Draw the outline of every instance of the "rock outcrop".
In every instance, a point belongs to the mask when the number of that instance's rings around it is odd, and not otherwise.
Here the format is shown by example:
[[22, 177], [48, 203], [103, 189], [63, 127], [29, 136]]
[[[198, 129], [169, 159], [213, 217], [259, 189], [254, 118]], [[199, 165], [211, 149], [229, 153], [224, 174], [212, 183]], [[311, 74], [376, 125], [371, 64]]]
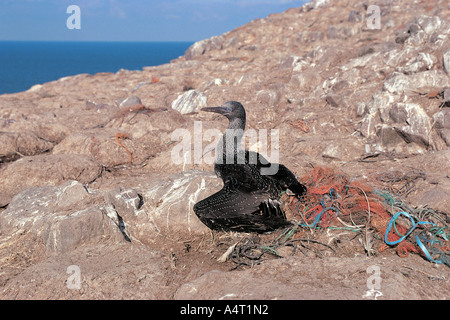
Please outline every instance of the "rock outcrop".
[[[450, 204], [450, 115], [449, 111], [450, 65], [450, 10], [446, 1], [329, 1], [319, 0], [251, 22], [227, 33], [197, 42], [181, 57], [161, 66], [146, 67], [141, 71], [121, 70], [117, 73], [81, 74], [34, 86], [25, 92], [0, 95], [0, 298], [70, 298], [77, 299], [131, 298], [190, 299], [365, 298], [368, 265], [380, 265], [383, 271], [383, 298], [442, 298], [438, 295], [448, 289], [448, 281], [430, 281], [441, 278], [442, 268], [419, 273], [430, 264], [416, 255], [407, 269], [402, 269], [404, 260], [386, 252], [376, 257], [366, 258], [363, 250], [341, 259], [330, 257], [308, 257], [308, 262], [285, 258], [264, 263], [251, 270], [229, 271], [231, 266], [216, 260], [226, 249], [221, 241], [226, 235], [213, 235], [197, 218], [192, 210], [193, 204], [221, 187], [220, 179], [215, 178], [211, 163], [207, 162], [214, 136], [207, 133], [209, 129], [225, 129], [224, 119], [198, 111], [204, 106], [218, 106], [229, 100], [239, 100], [247, 108], [249, 129], [278, 129], [280, 161], [301, 177], [309, 166], [323, 165], [337, 167], [351, 176], [368, 179], [371, 175], [396, 171], [421, 170], [426, 178], [417, 182], [408, 199], [414, 206], [428, 205], [445, 212]], [[77, 265], [81, 271], [81, 287], [74, 290], [67, 285], [69, 265]], [[379, 28], [373, 28], [369, 22], [368, 5], [380, 8]], [[180, 148], [179, 161], [174, 161], [174, 148]], [[184, 134], [173, 138], [176, 130]]]

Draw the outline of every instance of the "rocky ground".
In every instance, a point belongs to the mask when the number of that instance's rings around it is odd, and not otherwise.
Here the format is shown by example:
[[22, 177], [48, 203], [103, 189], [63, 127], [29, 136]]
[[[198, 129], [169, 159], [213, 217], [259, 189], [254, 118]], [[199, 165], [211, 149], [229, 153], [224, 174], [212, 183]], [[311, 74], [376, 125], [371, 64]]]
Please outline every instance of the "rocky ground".
[[[447, 1], [369, 1], [317, 1], [254, 21], [225, 34], [196, 43], [181, 57], [168, 64], [145, 68], [141, 71], [120, 70], [116, 73], [82, 74], [34, 86], [25, 92], [0, 95], [0, 299], [373, 299], [446, 299], [450, 297], [449, 270], [447, 266], [434, 264], [415, 253], [401, 259], [392, 248], [368, 257], [358, 239], [327, 231], [316, 231], [314, 236], [328, 244], [334, 238], [335, 253], [324, 247], [311, 250], [314, 254], [283, 252], [252, 267], [236, 265], [233, 261], [217, 261], [232, 244], [256, 237], [262, 241], [269, 241], [280, 234], [255, 235], [212, 232], [199, 222], [192, 210], [193, 204], [221, 188], [221, 181], [214, 176], [212, 165], [195, 157], [196, 153], [186, 154], [177, 162], [172, 150], [180, 144], [174, 132], [197, 137], [193, 127], [201, 121], [202, 129], [226, 129], [226, 121], [219, 116], [198, 111], [201, 107], [219, 105], [229, 100], [241, 101], [247, 110], [248, 129], [279, 129], [279, 160], [301, 178], [314, 166], [334, 167], [354, 179], [363, 179], [369, 184], [375, 183], [374, 176], [421, 173], [405, 199], [413, 206], [428, 206], [447, 213], [450, 203], [450, 8]], [[367, 10], [368, 5], [377, 5], [381, 11], [380, 28], [371, 29], [367, 22], [372, 16]], [[373, 270], [378, 270], [381, 282], [376, 291], [369, 290]], [[204, 136], [201, 153], [207, 152], [210, 141]], [[75, 265], [81, 280], [78, 287], [73, 269]]]

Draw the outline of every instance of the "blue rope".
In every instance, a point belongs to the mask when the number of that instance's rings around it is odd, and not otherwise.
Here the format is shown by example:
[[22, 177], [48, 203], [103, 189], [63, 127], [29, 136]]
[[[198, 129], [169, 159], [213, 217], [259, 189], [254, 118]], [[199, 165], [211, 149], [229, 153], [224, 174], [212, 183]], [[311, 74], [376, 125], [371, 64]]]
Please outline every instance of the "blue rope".
[[439, 240], [435, 241], [431, 241], [426, 239], [423, 237], [417, 235], [415, 238], [418, 245], [427, 258], [431, 261], [439, 264], [443, 264], [445, 263], [441, 260], [434, 260], [431, 256], [428, 250], [425, 246], [421, 241], [420, 238], [423, 240], [431, 243], [440, 242]]
[[326, 207], [328, 208], [324, 208], [315, 218], [315, 219], [312, 224], [298, 224], [301, 226], [308, 227], [312, 227], [316, 225], [320, 220], [322, 216], [325, 212], [329, 210], [333, 210], [337, 212], [338, 215], [339, 211], [337, 208], [333, 207]]
[[[426, 224], [435, 225], [434, 223], [425, 221], [420, 221], [416, 223], [414, 219], [408, 213], [403, 211], [399, 211], [391, 218], [388, 225], [386, 230], [384, 239], [387, 245], [394, 245], [399, 243], [409, 236], [416, 227], [421, 224], [423, 225]], [[404, 236], [403, 236], [399, 239], [395, 241], [389, 241], [388, 238], [388, 234], [392, 228], [393, 225], [400, 215], [404, 215], [404, 216], [409, 218], [412, 224], [412, 226]]]

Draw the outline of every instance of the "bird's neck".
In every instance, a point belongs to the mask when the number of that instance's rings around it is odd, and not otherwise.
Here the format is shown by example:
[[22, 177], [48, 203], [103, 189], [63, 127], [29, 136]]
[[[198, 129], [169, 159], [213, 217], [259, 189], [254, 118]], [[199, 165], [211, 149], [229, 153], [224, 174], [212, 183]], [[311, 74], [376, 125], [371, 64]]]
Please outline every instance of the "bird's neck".
[[218, 146], [222, 148], [222, 150], [217, 150], [216, 157], [221, 158], [227, 155], [235, 155], [245, 150], [241, 149], [241, 141], [244, 134], [245, 124], [245, 119], [234, 118], [230, 120], [229, 125], [226, 131], [220, 140]]
[[245, 117], [244, 119], [238, 118], [234, 118], [229, 120], [229, 124], [228, 129], [239, 129], [243, 131], [244, 131], [246, 122]]

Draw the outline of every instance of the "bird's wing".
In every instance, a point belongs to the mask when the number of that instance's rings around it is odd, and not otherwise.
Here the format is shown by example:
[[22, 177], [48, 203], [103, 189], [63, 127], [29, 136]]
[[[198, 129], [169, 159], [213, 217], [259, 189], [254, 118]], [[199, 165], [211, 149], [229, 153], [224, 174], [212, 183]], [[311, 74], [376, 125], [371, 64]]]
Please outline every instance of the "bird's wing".
[[280, 185], [281, 185], [284, 190], [288, 189], [295, 193], [297, 197], [300, 197], [307, 192], [307, 188], [297, 180], [295, 176], [288, 168], [281, 164], [278, 164], [278, 170], [275, 174], [268, 177], [276, 181]]
[[[279, 189], [283, 190], [289, 189], [293, 192], [299, 197], [306, 193], [307, 188], [297, 180], [294, 174], [284, 165], [275, 163], [271, 163], [260, 154], [252, 151], [247, 151], [248, 155], [249, 161], [256, 161], [251, 159], [257, 159], [256, 168], [258, 171], [258, 175], [260, 175], [264, 178], [272, 180]], [[267, 170], [270, 168], [272, 170]]]
[[254, 190], [249, 192], [241, 185], [233, 185], [232, 181], [230, 179], [220, 191], [197, 203], [194, 207], [194, 211], [201, 221], [211, 229], [217, 229], [250, 232], [267, 232], [289, 224], [282, 209], [278, 201], [270, 199], [267, 192], [260, 190]]

